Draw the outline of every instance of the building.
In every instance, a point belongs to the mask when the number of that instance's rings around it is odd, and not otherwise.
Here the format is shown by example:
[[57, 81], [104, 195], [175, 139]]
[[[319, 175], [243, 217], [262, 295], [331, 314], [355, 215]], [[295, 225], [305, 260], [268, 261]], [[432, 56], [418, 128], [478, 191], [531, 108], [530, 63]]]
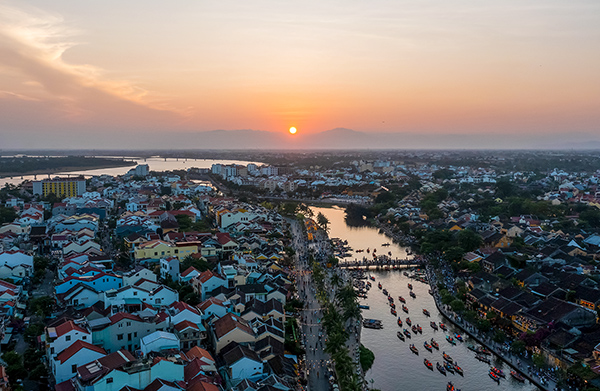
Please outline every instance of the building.
[[77, 178], [63, 178], [47, 179], [33, 182], [33, 193], [36, 195], [48, 196], [49, 194], [53, 194], [59, 197], [71, 197], [82, 196], [86, 191], [86, 181], [82, 176]]

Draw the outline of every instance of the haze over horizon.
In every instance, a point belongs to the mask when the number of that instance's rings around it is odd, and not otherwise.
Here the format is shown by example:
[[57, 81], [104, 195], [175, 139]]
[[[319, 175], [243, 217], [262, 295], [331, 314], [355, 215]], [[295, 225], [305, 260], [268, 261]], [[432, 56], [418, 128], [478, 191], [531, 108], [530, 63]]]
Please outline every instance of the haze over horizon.
[[[229, 148], [233, 149], [430, 148], [600, 148], [600, 3], [593, 0], [474, 3], [469, 1], [310, 1], [291, 5], [267, 0], [242, 3], [189, 1], [174, 3], [134, 0], [123, 3], [112, 0], [96, 3], [68, 0], [23, 2], [0, 0], [0, 149], [85, 148]], [[299, 128], [296, 136], [286, 132], [291, 125]]]

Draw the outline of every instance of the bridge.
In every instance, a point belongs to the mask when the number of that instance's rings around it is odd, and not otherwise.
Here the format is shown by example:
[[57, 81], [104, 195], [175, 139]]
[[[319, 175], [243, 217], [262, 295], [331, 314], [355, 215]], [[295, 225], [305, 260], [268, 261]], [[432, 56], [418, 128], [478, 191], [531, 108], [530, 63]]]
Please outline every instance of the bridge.
[[352, 261], [340, 262], [336, 267], [347, 269], [362, 269], [366, 270], [373, 269], [391, 267], [417, 267], [422, 266], [422, 261], [415, 259], [397, 259], [384, 258], [386, 259], [369, 260], [365, 260], [367, 259]]

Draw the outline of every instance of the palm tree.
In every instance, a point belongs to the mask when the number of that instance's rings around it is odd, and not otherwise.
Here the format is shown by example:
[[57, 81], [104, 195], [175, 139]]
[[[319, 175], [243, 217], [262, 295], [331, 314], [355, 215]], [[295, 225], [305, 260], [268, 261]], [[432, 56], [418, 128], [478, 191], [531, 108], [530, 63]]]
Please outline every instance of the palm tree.
[[339, 287], [342, 281], [341, 277], [336, 273], [334, 273], [331, 278], [331, 282], [332, 286], [337, 287]]

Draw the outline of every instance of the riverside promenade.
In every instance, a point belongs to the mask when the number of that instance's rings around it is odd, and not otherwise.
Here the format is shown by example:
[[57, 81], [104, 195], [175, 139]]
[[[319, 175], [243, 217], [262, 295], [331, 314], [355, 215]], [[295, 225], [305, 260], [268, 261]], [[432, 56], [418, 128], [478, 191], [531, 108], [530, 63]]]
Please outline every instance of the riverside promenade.
[[504, 352], [497, 349], [494, 342], [490, 340], [487, 336], [478, 332], [474, 326], [465, 321], [441, 303], [441, 299], [437, 287], [437, 278], [432, 266], [428, 264], [426, 268], [428, 277], [429, 284], [431, 288], [435, 304], [439, 312], [453, 324], [467, 334], [481, 345], [490, 350], [493, 354], [501, 359], [514, 370], [518, 372], [529, 381], [540, 389], [545, 390], [559, 390], [555, 382], [551, 380], [544, 381], [539, 377], [535, 377], [524, 368], [531, 368], [532, 363], [525, 360], [521, 357]]

